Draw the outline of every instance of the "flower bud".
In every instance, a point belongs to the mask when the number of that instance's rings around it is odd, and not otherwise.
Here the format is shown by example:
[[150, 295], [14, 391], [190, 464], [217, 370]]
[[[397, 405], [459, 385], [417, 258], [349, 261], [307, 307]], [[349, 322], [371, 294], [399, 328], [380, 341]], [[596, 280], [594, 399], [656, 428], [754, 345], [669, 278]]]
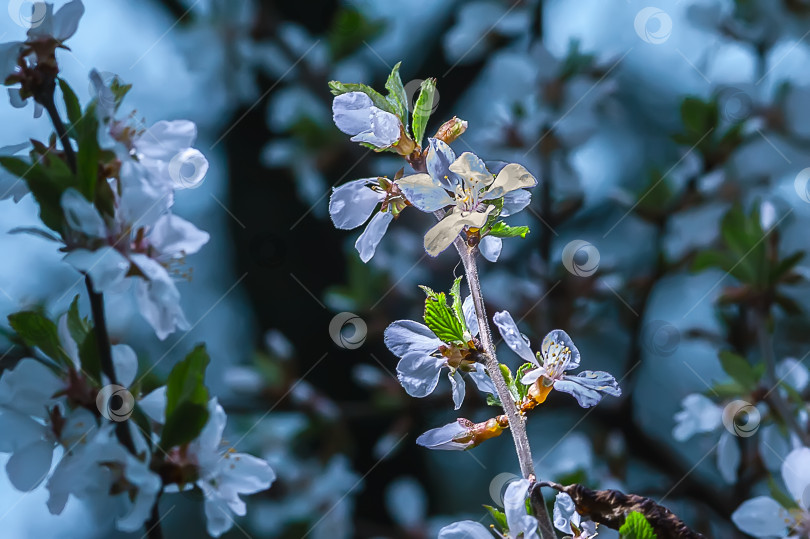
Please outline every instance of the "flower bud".
[[469, 122], [460, 119], [454, 116], [453, 118], [447, 121], [439, 128], [434, 136], [434, 138], [441, 140], [448, 144], [452, 143], [466, 131]]

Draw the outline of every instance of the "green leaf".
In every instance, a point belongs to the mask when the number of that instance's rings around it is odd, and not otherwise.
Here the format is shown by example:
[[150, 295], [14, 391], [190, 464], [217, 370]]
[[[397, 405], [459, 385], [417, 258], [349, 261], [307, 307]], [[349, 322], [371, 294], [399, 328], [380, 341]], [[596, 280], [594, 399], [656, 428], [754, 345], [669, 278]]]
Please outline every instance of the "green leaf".
[[490, 235], [501, 238], [506, 238], [519, 237], [524, 238], [530, 231], [529, 227], [523, 226], [512, 227], [501, 221], [497, 221], [492, 227], [488, 233]]
[[0, 165], [12, 174], [25, 181], [37, 202], [40, 209], [40, 218], [46, 226], [57, 232], [61, 233], [62, 229], [63, 214], [60, 202], [62, 194], [67, 187], [72, 186], [75, 180], [73, 175], [61, 159], [54, 157], [47, 161], [53, 165], [49, 171], [41, 161], [33, 163], [17, 157], [0, 157]]
[[208, 400], [208, 391], [204, 384], [205, 370], [210, 360], [204, 345], [198, 345], [181, 361], [174, 366], [167, 379], [166, 401], [166, 418], [168, 419], [179, 405], [184, 402], [189, 402], [206, 407]]
[[716, 127], [718, 119], [718, 110], [715, 103], [707, 103], [696, 97], [686, 97], [682, 103], [681, 108], [681, 115], [683, 123], [687, 130], [697, 136], [696, 141], [710, 129]]
[[38, 348], [46, 355], [57, 362], [66, 365], [71, 364], [71, 360], [64, 351], [61, 345], [56, 324], [38, 312], [32, 311], [22, 311], [8, 316], [9, 324], [28, 346]]
[[174, 447], [181, 446], [197, 438], [208, 420], [209, 414], [206, 406], [193, 403], [189, 401], [183, 401], [176, 407], [171, 415], [167, 417], [159, 444], [162, 448], [167, 449]]
[[116, 75], [113, 79], [109, 86], [114, 96], [115, 100], [115, 110], [117, 111], [120, 105], [123, 101], [125, 97], [132, 88], [132, 84], [124, 84], [120, 78]]
[[381, 21], [369, 19], [359, 11], [354, 9], [340, 9], [337, 13], [328, 34], [329, 47], [332, 61], [338, 61], [350, 55], [366, 42], [371, 41], [384, 30], [384, 25]]
[[465, 317], [463, 311], [463, 304], [460, 291], [461, 283], [463, 277], [459, 276], [454, 282], [449, 293], [453, 299], [452, 308], [456, 317], [461, 323], [464, 329], [468, 330]]
[[385, 87], [389, 92], [387, 99], [394, 109], [395, 113], [400, 119], [405, 127], [406, 133], [408, 128], [408, 100], [399, 72], [401, 62], [398, 62], [393, 68], [386, 82]]
[[79, 342], [79, 354], [82, 371], [96, 383], [100, 385], [101, 379], [101, 361], [98, 346], [96, 339], [95, 329], [90, 329], [87, 333], [83, 341]]
[[721, 350], [719, 353], [719, 358], [724, 371], [733, 379], [742, 386], [749, 390], [755, 389], [759, 381], [759, 377], [749, 362], [742, 357], [728, 350]]
[[67, 314], [67, 324], [69, 332], [76, 343], [80, 345], [83, 343], [90, 329], [90, 326], [86, 319], [82, 318], [80, 314], [78, 304], [80, 296], [78, 294], [74, 297]]
[[494, 520], [498, 528], [502, 531], [508, 529], [508, 526], [506, 518], [505, 513], [494, 507], [487, 505], [482, 505], [490, 514]]
[[658, 539], [652, 527], [644, 516], [640, 512], [632, 511], [627, 516], [623, 525], [620, 527], [619, 532], [622, 539]]
[[487, 404], [487, 405], [494, 406], [502, 407], [502, 403], [499, 398], [495, 395], [491, 394], [487, 394], [486, 400]]
[[525, 385], [520, 381], [526, 373], [529, 370], [536, 367], [534, 364], [528, 362], [521, 365], [516, 372], [515, 376], [516, 382], [517, 387], [520, 400], [524, 399], [528, 393], [529, 385]]
[[499, 368], [506, 383], [514, 400], [517, 401], [519, 398], [520, 393], [515, 380], [508, 366], [504, 364], [499, 364]]
[[428, 121], [431, 115], [436, 91], [436, 78], [429, 78], [421, 83], [420, 89], [420, 93], [415, 104], [412, 116], [412, 129], [415, 141], [420, 147]]
[[426, 286], [421, 286], [427, 296], [425, 303], [424, 320], [429, 329], [434, 332], [438, 338], [445, 342], [450, 343], [457, 342], [464, 343], [464, 328], [453, 312], [448, 306], [446, 302], [446, 298], [444, 293], [436, 293]]
[[393, 114], [397, 113], [396, 111], [383, 95], [372, 88], [364, 84], [344, 83], [337, 81], [330, 81], [328, 85], [332, 94], [336, 96], [351, 92], [361, 92], [369, 96], [376, 107]]
[[98, 176], [100, 148], [97, 135], [99, 126], [95, 111], [96, 103], [91, 103], [87, 108], [83, 117], [75, 126], [78, 144], [77, 161], [77, 168], [78, 190], [92, 203], [95, 199], [96, 185], [98, 181]]
[[165, 424], [162, 432], [160, 444], [164, 449], [182, 445], [196, 438], [204, 427], [209, 415], [207, 408], [209, 393], [204, 384], [205, 370], [210, 360], [204, 345], [198, 345], [184, 359], [174, 366], [167, 379]]
[[771, 497], [784, 507], [788, 509], [799, 509], [797, 502], [790, 496], [783, 491], [777, 484], [773, 477], [768, 477], [768, 486], [770, 491]]
[[78, 122], [82, 115], [80, 103], [75, 93], [66, 81], [61, 78], [58, 79], [59, 86], [62, 92], [68, 118], [69, 121], [72, 125]]

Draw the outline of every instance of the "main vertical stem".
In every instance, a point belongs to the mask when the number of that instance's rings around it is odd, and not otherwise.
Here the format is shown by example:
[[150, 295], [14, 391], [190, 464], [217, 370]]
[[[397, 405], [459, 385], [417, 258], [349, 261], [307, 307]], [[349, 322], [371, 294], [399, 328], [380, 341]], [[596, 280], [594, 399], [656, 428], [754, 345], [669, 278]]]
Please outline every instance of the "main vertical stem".
[[[483, 346], [486, 366], [508, 419], [521, 471], [524, 478], [534, 481], [535, 475], [530, 446], [527, 435], [524, 417], [519, 412], [500, 369], [482, 295], [475, 256], [475, 248], [471, 248], [459, 237], [453, 242], [462, 261], [473, 301], [479, 326], [479, 336]], [[555, 539], [556, 535], [544, 501], [540, 489], [536, 488], [532, 493], [532, 506], [538, 521], [540, 534], [543, 539]]]
[[[101, 370], [111, 384], [118, 384], [112, 356], [112, 347], [107, 329], [103, 294], [96, 292], [90, 276], [86, 274], [85, 281], [90, 301], [95, 333], [99, 354]], [[73, 173], [77, 173], [76, 154], [72, 146], [65, 126], [56, 108], [54, 99], [55, 79], [45, 91], [35, 97], [47, 112], [62, 145], [68, 165]], [[159, 494], [153, 506], [150, 517], [145, 524], [149, 539], [163, 539], [160, 519], [158, 502]], [[137, 455], [131, 432], [126, 420], [116, 424], [116, 436], [121, 443], [133, 455]]]

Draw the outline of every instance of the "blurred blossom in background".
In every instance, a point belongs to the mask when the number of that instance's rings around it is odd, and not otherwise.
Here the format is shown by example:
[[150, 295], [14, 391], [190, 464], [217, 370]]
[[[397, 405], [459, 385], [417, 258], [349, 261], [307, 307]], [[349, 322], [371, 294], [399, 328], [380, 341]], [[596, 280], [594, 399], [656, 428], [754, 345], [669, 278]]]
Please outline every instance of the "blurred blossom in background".
[[[782, 463], [804, 444], [770, 416], [763, 399], [727, 392], [731, 374], [719, 350], [756, 354], [742, 297], [745, 280], [733, 262], [748, 260], [745, 250], [726, 267], [708, 262], [706, 253], [721, 251], [731, 208], [757, 219], [766, 245], [781, 256], [807, 250], [810, 221], [810, 3], [784, 0], [617, 0], [329, 1], [293, 2], [204, 0], [86, 1], [83, 20], [68, 49], [57, 52], [62, 72], [83, 102], [91, 98], [90, 70], [134, 84], [126, 100], [138, 119], [190, 119], [198, 125], [197, 147], [210, 163], [205, 183], [177, 193], [174, 212], [211, 234], [207, 246], [187, 260], [193, 272], [177, 283], [190, 329], [160, 340], [140, 316], [132, 294], [110, 295], [107, 306], [112, 341], [129, 343], [140, 357], [170, 357], [154, 374], [161, 377], [194, 343], [205, 341], [212, 359], [206, 384], [230, 416], [224, 439], [268, 461], [278, 476], [272, 488], [248, 500], [249, 512], [226, 537], [435, 537], [441, 527], [464, 518], [490, 524], [482, 504], [503, 507], [504, 475], [520, 473], [508, 435], [468, 452], [429, 452], [414, 442], [425, 429], [454, 421], [446, 380], [425, 399], [410, 399], [396, 379], [397, 358], [383, 345], [383, 330], [395, 319], [422, 319], [423, 285], [446, 291], [458, 260], [450, 254], [426, 258], [422, 242], [432, 217], [410, 209], [395, 221], [366, 265], [353, 247], [361, 231], [336, 231], [327, 212], [332, 188], [358, 178], [394, 177], [404, 161], [354, 145], [334, 126], [328, 81], [363, 82], [380, 89], [397, 61], [412, 107], [421, 81], [436, 76], [438, 93], [428, 134], [454, 115], [468, 122], [468, 131], [452, 144], [457, 156], [469, 150], [489, 161], [520, 163], [540, 180], [529, 206], [510, 222], [532, 228], [527, 238], [505, 241], [498, 263], [481, 262], [481, 280], [490, 313], [509, 309], [533, 345], [557, 326], [571, 334], [588, 368], [614, 373], [624, 394], [585, 412], [569, 396], [554, 392], [528, 428], [538, 474], [544, 479], [633, 492], [658, 500], [709, 537], [745, 537], [735, 512], [745, 500], [785, 491]], [[30, 196], [17, 204], [3, 200], [0, 215], [0, 305], [3, 317], [28, 307], [64, 312], [83, 285], [52, 242], [7, 231], [38, 224], [36, 205]], [[797, 277], [775, 300], [774, 354], [786, 395], [808, 401], [807, 336], [807, 259], [790, 268]], [[8, 537], [76, 537], [74, 530], [86, 528], [92, 508], [73, 498], [61, 516], [48, 513], [44, 486], [23, 495], [0, 474], [0, 524]], [[51, 125], [7, 104], [0, 107], [0, 147], [48, 137]], [[175, 497], [163, 524], [166, 535], [203, 536], [205, 528], [200, 501], [193, 493]], [[31, 4], [11, 1], [0, 13], [0, 42], [23, 34]], [[461, 412], [474, 422], [491, 418], [484, 395], [471, 388]], [[518, 360], [501, 343], [501, 361], [516, 369]], [[807, 404], [800, 404], [796, 419], [807, 432]], [[113, 537], [111, 530], [95, 529], [82, 536]], [[734, 419], [748, 405], [745, 421]]]

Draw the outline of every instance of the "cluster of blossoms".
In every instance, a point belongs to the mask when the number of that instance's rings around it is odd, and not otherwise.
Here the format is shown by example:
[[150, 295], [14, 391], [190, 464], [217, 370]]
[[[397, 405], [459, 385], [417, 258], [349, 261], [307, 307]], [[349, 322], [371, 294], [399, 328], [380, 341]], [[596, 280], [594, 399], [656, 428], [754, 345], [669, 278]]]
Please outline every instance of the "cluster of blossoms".
[[[83, 110], [68, 83], [60, 78], [55, 53], [76, 30], [85, 8], [80, 0], [72, 0], [55, 13], [51, 4], [34, 3], [34, 12], [42, 14], [23, 42], [0, 44], [0, 80], [8, 86], [13, 106], [23, 106], [28, 98], [34, 99], [36, 117], [45, 109], [57, 132], [46, 144], [34, 140], [28, 161], [16, 156], [27, 144], [0, 150], [0, 198], [19, 200], [30, 192], [38, 204], [42, 223], [50, 229], [21, 229], [60, 243], [65, 261], [86, 276], [93, 312], [93, 322], [80, 316], [78, 297], [56, 323], [35, 310], [12, 314], [8, 320], [28, 355], [0, 376], [0, 425], [7, 434], [0, 439], [0, 452], [10, 454], [6, 467], [11, 484], [26, 492], [45, 482], [50, 513], [60, 514], [72, 496], [93, 508], [100, 524], [128, 532], [159, 526], [157, 503], [161, 494], [196, 488], [203, 494], [208, 533], [216, 537], [233, 527], [233, 515], [245, 515], [246, 507], [240, 496], [268, 489], [276, 475], [266, 461], [224, 446], [225, 411], [203, 384], [209, 357], [201, 345], [173, 368], [164, 386], [145, 383], [135, 351], [125, 344], [110, 345], [104, 318], [104, 292], [119, 290], [133, 280], [140, 312], [161, 340], [176, 330], [190, 327], [179, 304], [180, 296], [174, 282], [187, 255], [197, 253], [210, 236], [171, 212], [176, 190], [197, 187], [207, 174], [208, 162], [194, 146], [196, 127], [191, 121], [160, 122], [142, 129], [132, 114], [120, 119], [118, 111], [129, 88], [117, 79], [105, 83], [96, 71], [89, 73], [95, 97]], [[69, 120], [65, 126], [53, 101], [57, 85], [61, 91]]]
[[[391, 222], [408, 206], [432, 215], [439, 221], [424, 234], [423, 246], [427, 254], [436, 257], [454, 243], [464, 263], [471, 294], [461, 301], [461, 276], [455, 280], [448, 295], [425, 287], [424, 323], [400, 319], [385, 329], [384, 343], [398, 359], [397, 377], [409, 396], [424, 397], [435, 391], [442, 371], [447, 368], [455, 409], [462, 407], [466, 386], [462, 372], [467, 374], [491, 404], [505, 406], [501, 399], [508, 397], [518, 414], [525, 414], [544, 402], [552, 389], [572, 394], [582, 408], [596, 405], [604, 395], [621, 396], [621, 391], [614, 377], [603, 371], [585, 371], [576, 376], [567, 373], [580, 365], [580, 353], [564, 330], [553, 330], [544, 339], [539, 353], [535, 354], [507, 311], [498, 312], [493, 319], [507, 345], [525, 362], [514, 376], [484, 344], [491, 334], [479, 295], [477, 307], [475, 293], [480, 294], [477, 271], [468, 268], [478, 254], [495, 263], [499, 258], [503, 238], [526, 236], [528, 227], [511, 227], [500, 219], [524, 210], [532, 200], [528, 190], [538, 183], [522, 164], [486, 163], [469, 151], [456, 156], [450, 145], [468, 126], [456, 117], [447, 122], [421, 147], [436, 81], [426, 80], [417, 99], [410, 124], [397, 64], [386, 83], [387, 97], [364, 85], [333, 82], [333, 119], [338, 128], [356, 141], [379, 152], [393, 152], [403, 157], [413, 173], [405, 174], [405, 167], [392, 176], [353, 180], [334, 189], [329, 204], [330, 216], [338, 229], [353, 229], [372, 219], [354, 245], [365, 263], [370, 260]], [[477, 423], [461, 417], [448, 425], [427, 431], [416, 439], [419, 445], [436, 450], [466, 450], [500, 434], [511, 425], [508, 413]], [[499, 522], [503, 537], [538, 537], [538, 515], [529, 514], [526, 503], [532, 484], [527, 478], [512, 484], [506, 491], [505, 512]], [[561, 496], [555, 507], [556, 527], [583, 539], [597, 534], [593, 522], [582, 522], [571, 499]], [[441, 529], [440, 538], [491, 537], [490, 531], [478, 522], [462, 521]], [[507, 386], [506, 393], [497, 390], [498, 381]]]
[[[120, 290], [124, 281], [135, 280], [135, 294], [140, 312], [162, 340], [177, 329], [188, 329], [189, 325], [180, 306], [180, 295], [174, 282], [175, 275], [191, 276], [180, 267], [186, 256], [196, 253], [209, 239], [209, 235], [171, 212], [175, 190], [197, 187], [204, 178], [208, 168], [207, 160], [193, 145], [196, 138], [196, 126], [190, 121], [161, 121], [147, 128], [142, 128], [131, 113], [126, 119], [117, 119], [116, 114], [129, 88], [116, 78], [106, 85], [98, 73], [92, 70], [89, 77], [96, 96], [82, 114], [72, 119], [68, 135], [78, 143], [79, 151], [96, 157], [98, 162], [77, 173], [88, 176], [50, 191], [40, 180], [38, 162], [54, 168], [62, 163], [60, 152], [52, 145], [36, 144], [31, 151], [31, 161], [0, 175], [0, 199], [12, 197], [18, 202], [30, 189], [40, 204], [43, 220], [60, 238], [47, 231], [32, 231], [63, 244], [66, 262], [90, 277], [97, 292]], [[54, 52], [75, 32], [84, 9], [80, 0], [73, 0], [54, 14], [52, 5], [45, 3], [45, 17], [28, 32], [28, 41], [0, 45], [6, 56], [0, 63], [6, 71], [0, 75], [7, 85], [20, 85], [9, 89], [13, 104], [33, 95], [40, 113], [40, 94], [49, 91], [52, 96], [58, 73]], [[64, 81], [59, 80], [69, 112], [75, 98]], [[45, 207], [44, 198], [59, 197], [55, 208]], [[45, 174], [52, 177], [67, 171], [46, 170]], [[15, 153], [26, 146], [14, 146], [4, 153]], [[51, 208], [57, 217], [48, 216]], [[41, 81], [50, 76], [50, 84]]]

